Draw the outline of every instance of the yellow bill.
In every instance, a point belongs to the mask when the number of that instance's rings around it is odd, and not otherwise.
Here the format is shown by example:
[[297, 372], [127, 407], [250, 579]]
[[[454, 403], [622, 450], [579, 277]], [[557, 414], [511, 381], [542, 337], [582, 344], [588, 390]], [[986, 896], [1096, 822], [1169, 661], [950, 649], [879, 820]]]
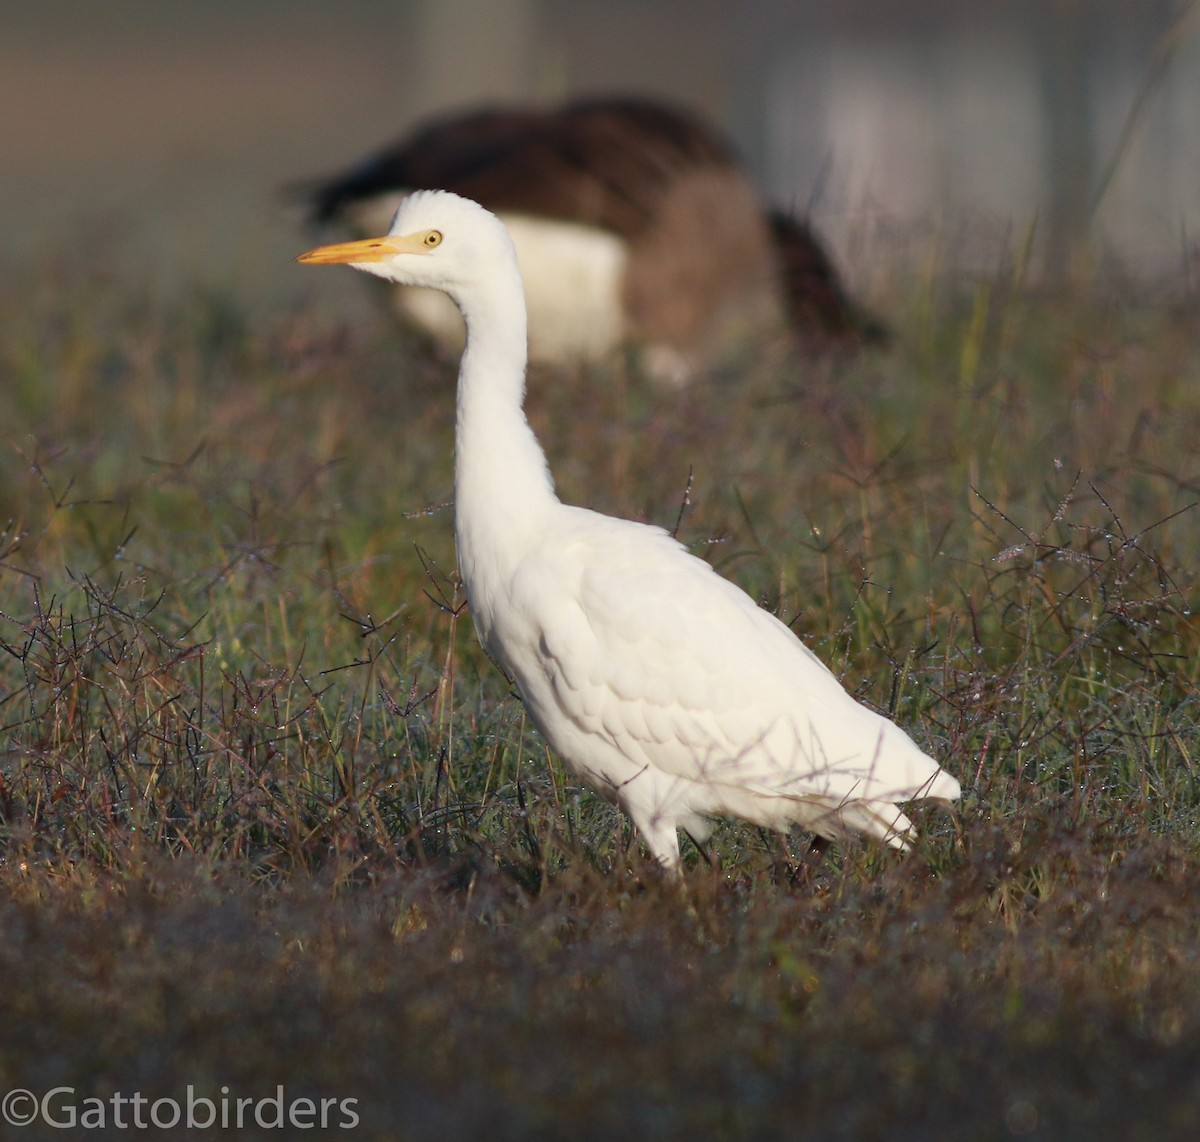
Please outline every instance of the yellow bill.
[[415, 254], [428, 252], [424, 234], [408, 235], [366, 239], [320, 246], [299, 255], [294, 261], [304, 264], [350, 264], [379, 262], [400, 254]]

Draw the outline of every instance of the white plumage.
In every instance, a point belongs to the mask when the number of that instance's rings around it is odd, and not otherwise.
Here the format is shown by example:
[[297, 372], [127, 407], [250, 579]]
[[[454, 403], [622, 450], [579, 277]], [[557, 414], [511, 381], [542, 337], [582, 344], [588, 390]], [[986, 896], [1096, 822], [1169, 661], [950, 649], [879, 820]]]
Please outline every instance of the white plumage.
[[893, 723], [860, 705], [789, 629], [659, 528], [605, 516], [558, 501], [543, 453], [523, 413], [526, 354], [525, 302], [512, 242], [502, 223], [477, 204], [446, 192], [422, 192], [405, 200], [386, 238], [321, 247], [299, 257], [306, 264], [344, 263], [403, 284], [433, 287], [448, 293], [462, 311], [468, 334], [459, 374], [455, 484], [458, 562], [481, 643], [518, 686], [534, 723], [577, 775], [628, 812], [655, 858], [670, 868], [679, 865], [678, 827], [702, 840], [712, 816], [730, 815], [781, 830], [795, 823], [831, 839], [861, 833], [905, 849], [913, 831], [898, 804], [920, 798], [949, 803], [960, 796], [959, 785]]

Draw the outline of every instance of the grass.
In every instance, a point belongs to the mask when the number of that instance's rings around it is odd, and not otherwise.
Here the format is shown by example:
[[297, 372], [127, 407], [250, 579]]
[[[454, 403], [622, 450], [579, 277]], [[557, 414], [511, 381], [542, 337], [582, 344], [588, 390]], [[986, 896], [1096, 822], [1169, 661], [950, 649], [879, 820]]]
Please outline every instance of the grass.
[[895, 716], [968, 790], [958, 814], [921, 813], [922, 843], [907, 860], [860, 846], [835, 847], [807, 884], [789, 877], [806, 838], [775, 839], [731, 822], [714, 834], [715, 870], [690, 850], [683, 888], [658, 878], [617, 814], [564, 775], [475, 641], [454, 572], [451, 518], [452, 368], [421, 360], [385, 330], [343, 330], [302, 309], [251, 328], [235, 298], [204, 291], [165, 304], [145, 285], [47, 261], [0, 281], [0, 527], [0, 1084], [39, 1092], [70, 1085], [79, 1098], [223, 1096], [354, 1099], [360, 1137], [685, 1137], [1171, 1139], [1200, 1130], [1200, 755], [1195, 553], [1200, 547], [1200, 365], [1194, 320], [1167, 301], [1121, 295], [1039, 296], [1014, 269], [976, 283], [937, 273], [885, 287], [900, 338], [892, 353], [843, 366], [740, 359], [683, 394], [656, 391], [621, 373], [531, 378], [530, 411], [566, 499], [668, 526], [795, 627], [862, 700]]

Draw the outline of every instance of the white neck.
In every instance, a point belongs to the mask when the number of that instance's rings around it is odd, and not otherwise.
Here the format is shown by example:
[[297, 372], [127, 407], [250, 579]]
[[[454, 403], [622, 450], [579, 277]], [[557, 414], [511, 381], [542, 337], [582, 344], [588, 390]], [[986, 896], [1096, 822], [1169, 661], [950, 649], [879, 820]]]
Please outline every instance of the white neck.
[[519, 274], [514, 265], [510, 278], [480, 295], [456, 296], [467, 326], [467, 339], [458, 379], [455, 480], [456, 540], [459, 568], [470, 594], [485, 576], [510, 573], [532, 535], [556, 501], [546, 459], [522, 411], [527, 353], [525, 303]]

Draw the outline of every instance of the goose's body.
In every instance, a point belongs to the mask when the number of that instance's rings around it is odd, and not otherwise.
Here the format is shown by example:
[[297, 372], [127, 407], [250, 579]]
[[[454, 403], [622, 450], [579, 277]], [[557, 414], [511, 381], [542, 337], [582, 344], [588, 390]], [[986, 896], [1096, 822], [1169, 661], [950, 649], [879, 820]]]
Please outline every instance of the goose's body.
[[[311, 191], [311, 215], [317, 224], [339, 223], [355, 234], [381, 234], [408, 192], [442, 187], [476, 201], [499, 216], [512, 233], [526, 289], [530, 357], [535, 362], [559, 364], [603, 359], [623, 344], [637, 349], [648, 372], [678, 383], [740, 339], [787, 328], [809, 347], [848, 346], [879, 333], [844, 294], [833, 265], [804, 221], [770, 212], [724, 140], [703, 122], [675, 109], [644, 100], [596, 99], [549, 110], [498, 109], [438, 119]], [[395, 302], [404, 316], [451, 350], [462, 348], [462, 326], [450, 301], [400, 287]]]
[[[626, 340], [627, 321], [619, 298], [628, 267], [629, 255], [626, 245], [614, 235], [594, 227], [520, 214], [505, 214], [502, 219], [513, 239], [526, 292], [527, 311], [536, 314], [528, 329], [530, 359], [544, 364], [575, 365], [605, 360]], [[420, 328], [449, 352], [461, 352], [464, 341], [463, 321], [457, 307], [445, 292], [424, 288], [398, 287], [393, 301], [405, 321]], [[660, 352], [647, 361], [653, 371], [655, 359], [663, 359], [662, 380], [679, 382], [691, 368], [680, 356]], [[407, 196], [387, 196], [396, 203], [389, 220]], [[379, 233], [389, 225], [386, 219], [381, 227], [370, 232]]]
[[660, 529], [562, 504], [556, 497], [545, 459], [522, 410], [526, 356], [524, 296], [512, 242], [501, 222], [476, 204], [450, 194], [431, 191], [407, 199], [386, 238], [319, 248], [299, 259], [311, 263], [346, 263], [396, 281], [441, 289], [457, 303], [466, 322], [467, 340], [459, 375], [455, 491], [457, 556], [480, 641], [518, 686], [534, 723], [574, 772], [628, 812], [655, 858], [670, 867], [679, 864], [678, 827], [702, 838], [710, 816], [733, 815], [779, 830], [796, 823], [828, 838], [862, 834], [905, 848], [912, 829], [898, 804], [921, 797], [951, 803], [960, 786], [895, 725], [851, 699], [829, 670], [780, 622]]

